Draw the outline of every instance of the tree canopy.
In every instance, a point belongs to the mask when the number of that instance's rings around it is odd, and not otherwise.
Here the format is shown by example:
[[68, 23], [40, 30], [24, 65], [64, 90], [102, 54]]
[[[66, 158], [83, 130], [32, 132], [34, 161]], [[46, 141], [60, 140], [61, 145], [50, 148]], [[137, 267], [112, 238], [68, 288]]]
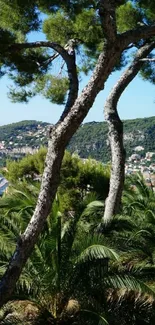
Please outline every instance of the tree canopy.
[[[73, 155], [66, 151], [64, 157], [62, 164], [60, 176], [60, 181], [59, 190], [60, 194], [64, 197], [64, 204], [67, 208], [67, 201], [75, 201], [79, 196], [79, 200], [88, 192], [96, 193], [97, 197], [104, 200], [107, 196], [109, 188], [110, 166], [108, 165], [104, 165], [100, 162], [93, 159], [82, 159], [77, 155], [73, 154]], [[6, 169], [2, 171], [3, 175], [9, 180], [11, 184], [18, 183], [19, 180], [25, 179], [31, 182], [39, 180], [40, 181], [44, 168], [46, 154], [48, 149], [42, 146], [37, 153], [32, 155], [27, 155], [18, 161], [12, 161], [8, 160], [6, 165]]]
[[[97, 1], [38, 1], [10, 1], [1, 0], [0, 3], [0, 63], [1, 77], [6, 73], [15, 85], [10, 87], [9, 94], [12, 101], [17, 101], [26, 102], [38, 93], [54, 103], [60, 104], [64, 104], [66, 100], [66, 95], [69, 88], [69, 84], [66, 72], [66, 68], [57, 52], [57, 48], [52, 46], [49, 42], [57, 43], [68, 50], [70, 41], [74, 40], [73, 46], [76, 50], [77, 60], [77, 70], [80, 77], [82, 71], [86, 74], [94, 68], [97, 59], [103, 48], [106, 36], [106, 32], [102, 25], [101, 15], [104, 21], [105, 10], [101, 0], [101, 9]], [[121, 33], [144, 26], [149, 26], [155, 21], [155, 13], [153, 1], [130, 1], [121, 0], [112, 2], [113, 9], [110, 9], [112, 14], [111, 19], [116, 22], [117, 33]], [[28, 43], [29, 36], [33, 31], [42, 32], [46, 39], [46, 43], [42, 42], [33, 44]], [[116, 66], [120, 67], [129, 61], [126, 53], [120, 55]], [[148, 78], [148, 68], [145, 68], [145, 74], [142, 75]], [[138, 43], [133, 43], [133, 46], [140, 46], [141, 38]], [[149, 65], [149, 75], [150, 73], [150, 63]], [[60, 47], [58, 52], [60, 55]]]

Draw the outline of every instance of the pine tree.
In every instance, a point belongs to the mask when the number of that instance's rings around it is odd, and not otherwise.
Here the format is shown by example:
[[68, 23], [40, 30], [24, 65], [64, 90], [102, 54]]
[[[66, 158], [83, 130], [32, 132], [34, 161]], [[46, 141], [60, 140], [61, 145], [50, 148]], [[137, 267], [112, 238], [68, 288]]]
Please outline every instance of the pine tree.
[[[6, 1], [0, 0], [0, 59], [1, 75], [8, 74], [15, 83], [16, 89], [11, 89], [10, 96], [15, 100], [26, 101], [37, 93], [41, 93], [47, 98], [54, 102], [65, 103], [64, 110], [58, 122], [50, 131], [48, 149], [39, 197], [32, 219], [17, 244], [17, 248], [3, 277], [0, 284], [0, 306], [8, 299], [13, 290], [23, 268], [32, 251], [49, 213], [58, 187], [60, 170], [65, 148], [71, 138], [87, 114], [99, 92], [103, 89], [106, 81], [111, 73], [119, 64], [125, 51], [133, 44], [150, 39], [155, 36], [155, 15], [153, 1], [125, 1], [121, 0], [79, 1], [58, 1], [40, 0], [36, 1], [22, 0]], [[80, 95], [78, 95], [79, 81], [78, 74], [82, 71], [87, 72], [94, 69], [89, 82]], [[28, 42], [29, 32], [36, 31], [42, 27], [46, 37], [46, 41]], [[52, 70], [53, 64], [62, 57], [59, 71], [55, 73]], [[79, 52], [82, 57], [82, 63], [79, 63]], [[43, 13], [47, 15], [42, 25]], [[64, 67], [66, 72], [62, 73]]]

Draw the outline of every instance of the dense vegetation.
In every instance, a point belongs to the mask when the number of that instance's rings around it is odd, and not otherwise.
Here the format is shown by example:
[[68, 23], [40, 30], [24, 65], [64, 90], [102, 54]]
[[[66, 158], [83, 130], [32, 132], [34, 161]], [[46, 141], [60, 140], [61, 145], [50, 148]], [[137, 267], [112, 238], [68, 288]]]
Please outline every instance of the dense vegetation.
[[[71, 140], [68, 146], [68, 149], [71, 153], [76, 152], [78, 153], [80, 157], [85, 158], [91, 157], [99, 161], [106, 162], [110, 160], [110, 149], [108, 143], [108, 128], [106, 122], [91, 122], [82, 125], [78, 130]], [[46, 137], [49, 124], [41, 122], [35, 121], [21, 121], [23, 122], [15, 123], [11, 124], [0, 127], [0, 141], [5, 141], [6, 145], [13, 148], [15, 143], [17, 144], [16, 147], [21, 147], [25, 145], [29, 146], [36, 147], [47, 144], [47, 137]], [[128, 156], [134, 152], [134, 148], [138, 146], [144, 146], [143, 156], [147, 151], [155, 151], [155, 117], [151, 117], [147, 118], [128, 120], [124, 120], [124, 142], [126, 151]], [[12, 144], [8, 145], [10, 141]], [[22, 139], [19, 138], [22, 136]]]
[[[72, 152], [76, 151], [81, 157], [85, 158], [89, 156], [101, 161], [105, 162], [110, 160], [110, 149], [108, 143], [108, 127], [106, 122], [90, 122], [92, 123], [87, 123], [82, 126], [73, 137], [70, 142], [68, 149]], [[144, 147], [143, 155], [149, 151], [155, 151], [155, 117], [148, 117], [150, 118], [127, 120], [123, 120], [124, 126], [124, 144], [126, 151], [128, 157], [133, 153], [135, 147], [140, 146]]]
[[[42, 126], [41, 127], [41, 128], [45, 128], [48, 124], [48, 123], [32, 120], [25, 120], [27, 121], [22, 121], [17, 123], [7, 124], [9, 125], [0, 126], [0, 142], [3, 141], [5, 141], [5, 145], [8, 147], [13, 148], [15, 143], [17, 143], [18, 147], [25, 146], [23, 145], [37, 146], [38, 144], [37, 138], [33, 137], [29, 135], [29, 132], [32, 132], [34, 135], [38, 130], [38, 125]], [[14, 145], [9, 144], [11, 141], [13, 144]], [[22, 136], [22, 140], [21, 142], [21, 138]], [[19, 139], [18, 137], [19, 135]]]
[[[154, 258], [155, 246], [155, 232], [154, 228], [155, 220], [154, 210], [155, 206], [155, 194], [148, 188], [140, 175], [135, 176], [126, 180], [123, 198], [122, 215], [117, 215], [110, 224], [99, 233], [98, 226], [102, 216], [104, 207], [104, 201], [107, 195], [109, 179], [109, 166], [104, 166], [97, 162], [90, 160], [84, 163], [78, 156], [72, 156], [66, 151], [61, 170], [61, 180], [52, 209], [45, 224], [44, 229], [38, 240], [33, 253], [27, 263], [17, 284], [16, 289], [10, 300], [0, 311], [0, 323], [4, 325], [12, 324], [37, 325], [63, 325], [75, 324], [82, 325], [86, 324], [93, 325], [115, 325], [124, 324], [141, 325], [154, 324], [155, 320], [154, 308], [155, 304], [155, 262]], [[28, 156], [20, 161], [8, 166], [8, 176], [10, 180], [10, 185], [7, 191], [0, 200], [0, 274], [2, 275], [5, 269], [16, 244], [16, 240], [24, 230], [34, 210], [41, 182], [33, 180], [34, 171], [40, 173], [43, 169], [43, 158], [44, 149], [40, 149], [40, 155]], [[27, 171], [31, 177], [25, 179]], [[21, 175], [16, 175], [19, 168]]]
[[[61, 169], [60, 182], [61, 186], [63, 186], [64, 193], [61, 195], [65, 195], [65, 185], [71, 191], [72, 196], [74, 191], [76, 196], [80, 190], [84, 194], [88, 187], [94, 192], [95, 192], [100, 199], [105, 199], [108, 193], [109, 188], [110, 166], [103, 166], [103, 164], [94, 160], [90, 159], [86, 161], [82, 160], [76, 155], [71, 156], [70, 152], [66, 152], [64, 158]], [[21, 179], [36, 180], [40, 179], [44, 169], [45, 158], [47, 151], [46, 147], [41, 147], [38, 152], [33, 155], [27, 155], [19, 161], [7, 161], [6, 170], [1, 171], [4, 176], [12, 183], [16, 182]], [[66, 207], [67, 205], [67, 197], [66, 199]]]

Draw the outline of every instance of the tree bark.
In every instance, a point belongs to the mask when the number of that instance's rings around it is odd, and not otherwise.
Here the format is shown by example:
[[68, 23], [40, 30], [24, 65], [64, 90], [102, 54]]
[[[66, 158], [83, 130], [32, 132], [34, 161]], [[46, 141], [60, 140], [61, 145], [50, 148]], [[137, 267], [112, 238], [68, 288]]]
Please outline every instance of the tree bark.
[[[109, 193], [107, 198], [105, 202], [104, 221], [104, 224], [108, 224], [111, 221], [112, 217], [118, 213], [120, 208], [121, 199], [124, 182], [124, 177], [125, 155], [125, 150], [123, 144], [123, 124], [118, 115], [116, 111], [115, 113], [107, 113], [108, 117], [109, 139], [111, 151], [111, 159], [112, 157], [111, 164], [111, 171], [110, 182]], [[107, 105], [106, 109], [110, 111], [111, 109], [109, 104], [109, 108]]]
[[111, 91], [109, 96], [106, 101], [104, 108], [105, 121], [107, 121], [109, 130], [109, 140], [111, 149], [112, 163], [111, 172], [109, 193], [107, 199], [106, 199], [104, 215], [102, 222], [104, 222], [104, 224], [108, 224], [111, 220], [113, 216], [120, 212], [122, 192], [124, 183], [125, 171], [125, 150], [123, 144], [123, 124], [119, 117], [117, 110], [117, 105], [121, 95], [126, 88], [129, 84], [134, 78], [137, 74], [141, 68], [144, 62], [141, 60], [145, 57], [153, 50], [155, 46], [155, 42], [154, 42], [143, 45], [137, 52], [135, 58], [132, 63], [125, 71], [117, 83]]
[[119, 49], [116, 43], [112, 46], [106, 46], [105, 51], [100, 56], [93, 74], [88, 84], [83, 91], [81, 95], [77, 99], [71, 108], [67, 107], [67, 115], [66, 113], [62, 116], [57, 124], [53, 127], [51, 131], [44, 171], [42, 178], [41, 188], [36, 207], [33, 215], [25, 231], [18, 241], [16, 249], [5, 273], [0, 282], [0, 306], [2, 306], [10, 297], [13, 291], [17, 281], [26, 263], [43, 228], [46, 219], [50, 211], [56, 192], [59, 182], [59, 177], [62, 159], [63, 159], [64, 151], [69, 141], [87, 114], [100, 90], [102, 89], [106, 80], [113, 69], [119, 57], [122, 50], [121, 45]]

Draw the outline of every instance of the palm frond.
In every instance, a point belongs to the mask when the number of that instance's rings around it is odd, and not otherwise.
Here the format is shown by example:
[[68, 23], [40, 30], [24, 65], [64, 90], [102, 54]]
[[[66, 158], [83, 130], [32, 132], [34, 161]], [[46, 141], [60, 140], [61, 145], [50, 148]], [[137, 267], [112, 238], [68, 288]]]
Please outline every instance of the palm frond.
[[76, 262], [79, 263], [84, 263], [88, 261], [100, 259], [107, 258], [114, 260], [118, 260], [119, 257], [117, 253], [112, 249], [108, 247], [102, 245], [96, 244], [93, 245], [88, 247], [77, 257]]
[[83, 202], [84, 206], [88, 206], [88, 204], [90, 204], [92, 202], [98, 201], [99, 199], [98, 194], [97, 196], [96, 192], [89, 192], [89, 194], [88, 192], [84, 198]]
[[87, 318], [90, 317], [91, 317], [91, 321], [92, 319], [96, 320], [97, 324], [96, 322], [96, 325], [107, 325], [109, 324], [105, 318], [105, 317], [98, 313], [90, 310], [85, 309], [81, 309], [80, 312], [80, 314], [86, 314]]
[[68, 234], [70, 232], [70, 228], [71, 224], [70, 226], [72, 220], [68, 220], [62, 225], [61, 234], [61, 240], [63, 240], [67, 233]]
[[129, 291], [133, 291], [138, 294], [138, 293], [145, 296], [150, 296], [155, 299], [155, 291], [149, 286], [142, 281], [132, 276], [126, 275], [120, 275], [117, 274], [113, 275], [105, 276], [104, 281], [107, 287], [115, 289], [121, 289], [124, 296], [124, 292]]
[[94, 214], [98, 212], [103, 211], [104, 207], [104, 203], [101, 201], [92, 201], [94, 202], [90, 202], [87, 206], [85, 210], [83, 211], [82, 216], [84, 217], [91, 216], [89, 215]]
[[13, 252], [15, 248], [15, 237], [14, 239], [12, 235], [11, 237], [11, 233], [4, 233], [4, 232], [1, 228], [0, 233], [0, 257], [3, 253], [4, 254], [8, 257], [8, 256], [11, 257], [11, 255]]

